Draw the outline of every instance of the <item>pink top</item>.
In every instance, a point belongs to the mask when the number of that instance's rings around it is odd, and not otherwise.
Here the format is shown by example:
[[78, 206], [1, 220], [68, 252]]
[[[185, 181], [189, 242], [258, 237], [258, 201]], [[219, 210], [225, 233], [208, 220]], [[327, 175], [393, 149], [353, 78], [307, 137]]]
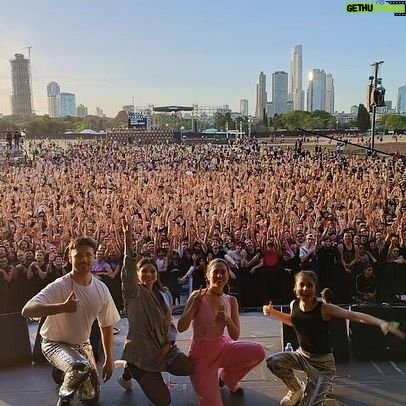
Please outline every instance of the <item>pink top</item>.
[[[220, 305], [218, 309], [214, 309], [205, 295], [204, 295], [198, 312], [193, 320], [193, 334], [192, 339], [195, 341], [202, 341], [215, 339], [220, 337], [223, 335], [225, 326], [226, 326], [225, 322], [216, 321], [217, 312], [220, 311]], [[224, 306], [224, 311], [229, 317], [231, 314], [231, 306], [230, 302], [231, 296], [224, 294], [219, 298]]]

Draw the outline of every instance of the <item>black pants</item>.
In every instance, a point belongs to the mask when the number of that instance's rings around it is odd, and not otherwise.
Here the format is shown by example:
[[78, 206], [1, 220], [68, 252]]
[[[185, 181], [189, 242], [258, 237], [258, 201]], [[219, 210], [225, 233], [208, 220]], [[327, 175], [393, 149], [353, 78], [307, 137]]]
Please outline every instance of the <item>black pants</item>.
[[[123, 377], [126, 380], [133, 378], [137, 381], [144, 393], [153, 404], [160, 406], [165, 406], [171, 404], [171, 396], [168, 388], [163, 379], [161, 372], [151, 372], [140, 369], [130, 362], [124, 370]], [[192, 371], [192, 364], [189, 358], [181, 352], [173, 361], [167, 372], [177, 376], [188, 376]]]

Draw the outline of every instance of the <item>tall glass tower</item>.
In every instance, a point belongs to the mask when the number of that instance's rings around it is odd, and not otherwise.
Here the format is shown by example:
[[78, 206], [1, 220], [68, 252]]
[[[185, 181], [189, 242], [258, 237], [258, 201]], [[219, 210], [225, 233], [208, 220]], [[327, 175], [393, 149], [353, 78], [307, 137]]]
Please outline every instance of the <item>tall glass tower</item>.
[[406, 86], [402, 86], [398, 88], [398, 92], [397, 111], [400, 113], [406, 113]]
[[326, 75], [324, 71], [319, 69], [313, 69], [309, 74], [309, 84], [307, 94], [307, 111], [325, 110], [326, 83]]
[[76, 99], [75, 94], [65, 92], [61, 92], [63, 93], [60, 93], [60, 115], [61, 117], [68, 116], [72, 116], [72, 117], [76, 116], [77, 112], [76, 105]]
[[296, 45], [292, 50], [290, 67], [290, 71], [289, 90], [290, 97], [293, 103], [293, 110], [304, 110], [304, 92], [302, 86], [303, 65], [302, 54], [302, 45]]
[[272, 74], [272, 91], [273, 113], [277, 115], [284, 114], [287, 112], [288, 92], [288, 73], [283, 71], [277, 71]]
[[60, 113], [60, 86], [55, 82], [50, 82], [47, 86], [48, 108], [48, 113], [50, 117], [59, 117]]
[[325, 111], [331, 114], [333, 114], [335, 110], [334, 109], [334, 103], [335, 99], [334, 90], [334, 80], [332, 75], [327, 73], [326, 77], [326, 81], [325, 100]]
[[266, 112], [267, 104], [266, 80], [266, 75], [261, 71], [259, 75], [259, 78], [258, 83], [256, 86], [256, 104], [255, 117], [261, 120], [263, 120]]
[[15, 59], [10, 59], [11, 69], [12, 91], [11, 100], [12, 114], [14, 114], [23, 117], [31, 116], [33, 114], [32, 103], [32, 95], [30, 75], [30, 60], [25, 58], [23, 54], [15, 54]]

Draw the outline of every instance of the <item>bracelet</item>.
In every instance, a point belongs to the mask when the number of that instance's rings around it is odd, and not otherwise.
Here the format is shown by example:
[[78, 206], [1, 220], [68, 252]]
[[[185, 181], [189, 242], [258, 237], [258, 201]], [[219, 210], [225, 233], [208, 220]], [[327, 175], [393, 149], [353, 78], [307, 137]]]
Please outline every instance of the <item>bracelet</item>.
[[399, 327], [400, 323], [395, 321], [389, 322], [384, 321], [380, 326], [381, 330], [384, 335], [387, 335], [389, 331], [393, 329], [397, 329]]

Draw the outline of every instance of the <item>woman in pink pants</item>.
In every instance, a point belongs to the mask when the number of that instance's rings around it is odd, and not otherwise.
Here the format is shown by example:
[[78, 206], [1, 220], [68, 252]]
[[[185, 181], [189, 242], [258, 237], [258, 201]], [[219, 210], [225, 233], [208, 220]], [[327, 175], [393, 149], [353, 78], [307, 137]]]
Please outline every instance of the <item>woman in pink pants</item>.
[[[219, 387], [227, 385], [233, 396], [244, 396], [244, 390], [239, 386], [239, 382], [246, 374], [263, 360], [265, 356], [264, 348], [259, 343], [238, 341], [240, 330], [238, 304], [235, 298], [224, 293], [224, 288], [229, 280], [229, 267], [223, 259], [214, 259], [208, 264], [207, 273], [208, 287], [192, 293], [178, 322], [178, 328], [179, 332], [187, 330], [193, 320], [193, 335], [189, 350], [189, 357], [193, 363], [193, 372], [190, 376], [193, 386], [198, 398], [198, 404], [202, 406], [222, 406], [222, 400]], [[229, 337], [223, 334], [226, 326]]]

